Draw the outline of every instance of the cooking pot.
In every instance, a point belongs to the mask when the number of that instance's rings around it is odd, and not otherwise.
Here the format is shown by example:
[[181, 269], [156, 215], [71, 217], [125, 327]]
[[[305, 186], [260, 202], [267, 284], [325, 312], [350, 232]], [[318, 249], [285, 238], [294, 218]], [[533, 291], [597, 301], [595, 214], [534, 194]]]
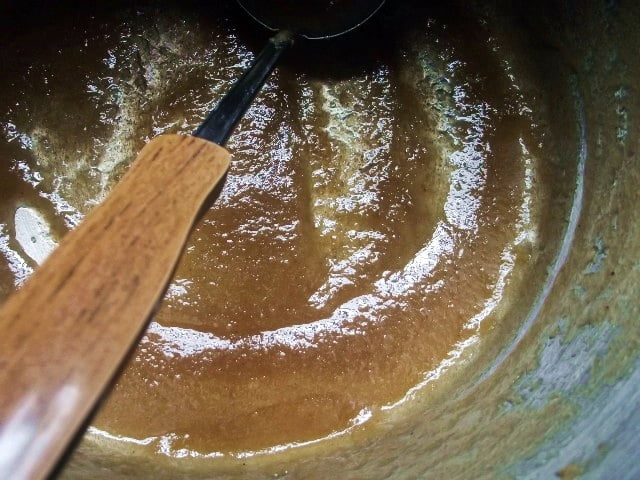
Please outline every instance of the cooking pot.
[[[388, 3], [364, 34], [386, 27], [389, 38], [373, 52], [362, 37], [352, 40], [361, 55], [339, 56], [342, 47], [313, 47], [323, 64], [307, 73], [320, 76], [333, 62], [347, 64], [345, 76], [366, 68], [378, 55], [389, 55], [405, 33], [437, 27], [461, 31], [472, 49], [491, 51], [497, 77], [518, 79], [518, 91], [536, 108], [532, 118], [548, 153], [541, 161], [540, 176], [546, 187], [538, 190], [544, 208], [540, 213], [540, 225], [519, 290], [503, 298], [494, 313], [496, 320], [481, 332], [483, 340], [390, 416], [365, 431], [280, 452], [220, 460], [176, 455], [138, 456], [135, 444], [112, 441], [89, 431], [60, 468], [60, 478], [392, 478], [640, 478], [640, 373], [638, 316], [640, 309], [640, 212], [635, 206], [640, 175], [640, 104], [638, 88], [640, 81], [640, 3], [622, 0], [562, 1], [454, 1], [428, 5], [411, 0]], [[12, 47], [1, 56], [22, 55], [1, 73], [3, 89], [21, 88], [47, 95], [47, 68], [34, 45], [44, 40], [36, 34], [43, 29], [59, 33], [40, 45], [49, 56], [68, 47], [67, 29], [96, 29], [107, 10], [133, 8], [127, 1], [100, 7], [70, 2], [59, 5], [17, 6], [10, 2], [2, 5], [3, 45]], [[159, 30], [172, 21], [190, 32], [192, 15], [212, 5], [193, 2], [165, 3], [172, 20], [159, 20]], [[231, 3], [221, 3], [212, 14], [240, 25], [237, 34], [245, 49], [257, 50], [262, 40], [248, 33], [252, 27], [242, 21]], [[69, 135], [99, 135], [100, 126], [82, 123], [68, 111]], [[6, 141], [26, 150], [33, 146], [10, 123], [1, 118]], [[122, 125], [120, 142], [110, 146], [116, 154], [127, 155], [140, 146], [125, 134], [130, 125]], [[18, 190], [3, 191], [2, 223], [13, 216]], [[17, 278], [28, 274], [30, 265], [7, 260], [1, 266]], [[30, 69], [40, 69], [42, 83], [21, 85]], [[2, 231], [3, 252], [11, 251], [11, 227]], [[73, 226], [74, 217], [67, 217], [67, 225], [52, 226], [60, 231]], [[22, 106], [1, 104], [9, 113], [19, 111]], [[282, 68], [300, 68], [300, 62], [294, 58]], [[77, 184], [78, 191], [94, 191], [96, 186]], [[0, 292], [5, 297], [14, 285], [2, 284]], [[69, 18], [85, 18], [86, 25], [70, 23]], [[18, 48], [33, 37], [30, 48]], [[53, 170], [64, 176], [64, 165]], [[143, 11], [147, 3], [133, 5]]]

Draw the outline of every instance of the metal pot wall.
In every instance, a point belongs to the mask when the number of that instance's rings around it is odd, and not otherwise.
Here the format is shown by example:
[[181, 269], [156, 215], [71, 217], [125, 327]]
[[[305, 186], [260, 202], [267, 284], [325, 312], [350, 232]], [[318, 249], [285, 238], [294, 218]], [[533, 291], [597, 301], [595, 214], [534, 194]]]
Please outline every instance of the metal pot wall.
[[[134, 446], [106, 444], [89, 434], [79, 444], [60, 473], [61, 478], [473, 478], [640, 478], [640, 465], [636, 459], [640, 443], [640, 373], [638, 316], [640, 311], [640, 213], [636, 207], [637, 187], [640, 181], [640, 64], [639, 3], [630, 1], [573, 1], [511, 2], [496, 0], [425, 6], [417, 2], [389, 2], [378, 22], [395, 25], [395, 31], [415, 31], [434, 23], [446, 29], [466, 28], [469, 40], [492, 48], [497, 67], [518, 78], [522, 95], [536, 106], [533, 118], [549, 153], [542, 162], [540, 177], [544, 182], [539, 238], [529, 256], [531, 263], [516, 292], [499, 304], [498, 321], [482, 333], [484, 339], [469, 358], [448, 370], [426, 394], [416, 396], [400, 413], [390, 415], [367, 432], [282, 453], [235, 459], [213, 465], [211, 459], [170, 457], [140, 458]], [[3, 36], [9, 45], [57, 22], [69, 28], [61, 19], [71, 11], [49, 6], [44, 14], [30, 18], [9, 5], [2, 21], [8, 25]], [[22, 59], [0, 74], [5, 89], [22, 81], [30, 67], [43, 69], [44, 83], [20, 88], [46, 91], [46, 65], [37, 57]], [[29, 139], [20, 137], [15, 125], [3, 120], [6, 142], [29, 150]], [[2, 198], [4, 226], [9, 225], [20, 190], [14, 188]], [[68, 120], [77, 131], [101, 130], [68, 112]], [[114, 146], [122, 156], [136, 151], [140, 138]], [[190, 12], [203, 6], [189, 3], [177, 10], [184, 13], [183, 25], [189, 29]], [[67, 48], [63, 32], [42, 49]], [[2, 238], [12, 247], [12, 228], [7, 226]], [[28, 275], [28, 265], [13, 270], [12, 276]], [[22, 107], [2, 104], [8, 116]], [[96, 187], [89, 184], [76, 186], [89, 195]], [[4, 283], [0, 291], [5, 296], [14, 286]], [[228, 4], [221, 11], [235, 19]], [[251, 50], [257, 42], [249, 37], [247, 44]], [[361, 60], [364, 69], [373, 52]], [[66, 229], [61, 220], [55, 230]], [[7, 259], [3, 269], [13, 268]]]

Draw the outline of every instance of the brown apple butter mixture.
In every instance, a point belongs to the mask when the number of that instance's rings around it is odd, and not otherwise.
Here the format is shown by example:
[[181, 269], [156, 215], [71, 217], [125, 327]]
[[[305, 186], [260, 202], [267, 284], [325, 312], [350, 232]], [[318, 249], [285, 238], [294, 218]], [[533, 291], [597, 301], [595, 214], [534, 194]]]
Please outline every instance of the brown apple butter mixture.
[[[227, 146], [234, 158], [221, 194], [194, 230], [162, 305], [95, 419], [89, 435], [130, 444], [132, 449], [177, 457], [251, 455], [322, 441], [360, 430], [434, 386], [443, 373], [482, 341], [482, 332], [499, 321], [499, 307], [536, 241], [538, 204], [537, 159], [540, 155], [531, 115], [516, 78], [487, 35], [471, 42], [463, 22], [455, 28], [426, 10], [414, 14], [403, 32], [385, 25], [399, 19], [400, 12], [384, 13], [352, 38], [319, 44], [299, 42], [265, 87]], [[213, 16], [191, 8], [163, 5], [90, 12], [87, 7], [13, 33], [0, 56], [0, 294], [5, 298], [46, 256], [63, 234], [104, 198], [147, 140], [167, 132], [190, 133], [250, 62], [267, 36], [229, 5]]]

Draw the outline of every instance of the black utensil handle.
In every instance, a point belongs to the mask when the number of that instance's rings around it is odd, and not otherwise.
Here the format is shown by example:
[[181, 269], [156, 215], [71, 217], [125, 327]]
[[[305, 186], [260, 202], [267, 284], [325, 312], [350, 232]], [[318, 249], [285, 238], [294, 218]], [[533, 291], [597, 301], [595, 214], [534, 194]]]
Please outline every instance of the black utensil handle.
[[251, 66], [220, 101], [211, 112], [205, 121], [195, 131], [193, 135], [213, 142], [219, 145], [224, 145], [240, 120], [274, 69], [280, 57], [293, 42], [293, 35], [287, 31], [281, 31], [270, 39], [268, 43], [258, 55]]

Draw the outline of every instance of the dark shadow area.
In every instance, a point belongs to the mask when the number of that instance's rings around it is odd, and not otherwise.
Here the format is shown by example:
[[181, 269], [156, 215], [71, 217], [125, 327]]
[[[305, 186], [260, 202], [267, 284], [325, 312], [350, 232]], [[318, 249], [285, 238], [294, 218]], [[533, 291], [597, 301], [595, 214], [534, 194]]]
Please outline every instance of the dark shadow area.
[[[397, 54], [399, 41], [414, 30], [424, 28], [430, 18], [444, 20], [456, 18], [456, 24], [463, 13], [454, 3], [428, 2], [416, 0], [387, 0], [378, 13], [362, 26], [342, 36], [326, 40], [307, 40], [300, 38], [282, 61], [281, 68], [293, 73], [303, 73], [318, 78], [341, 79], [372, 71], [381, 64], [392, 65]], [[0, 15], [5, 19], [0, 38], [6, 44], [19, 32], [41, 26], [51, 29], [57, 22], [64, 26], [92, 28], [92, 24], [100, 24], [100, 17], [112, 17], [115, 10], [133, 8], [142, 11], [150, 7], [157, 7], [159, 2], [122, 0], [92, 3], [73, 0], [62, 2], [47, 2], [40, 0], [26, 4], [15, 1], [9, 1], [0, 6]], [[221, 18], [246, 46], [256, 53], [263, 47], [273, 33], [258, 24], [233, 0], [224, 0], [214, 4], [200, 0], [168, 0], [162, 3], [169, 9], [198, 14], [198, 21], [206, 28], [208, 20], [219, 26]], [[69, 37], [62, 26], [60, 33], [61, 37]]]
[[[438, 12], [430, 5], [414, 0], [404, 2], [391, 0], [386, 2], [379, 12], [362, 26], [341, 36], [325, 40], [307, 40], [299, 37], [295, 45], [282, 61], [281, 68], [293, 73], [303, 73], [319, 79], [329, 78], [337, 80], [348, 78], [372, 71], [382, 64], [393, 64], [397, 54], [399, 41], [407, 32], [424, 25], [430, 15]], [[271, 34], [247, 15], [234, 1], [228, 8], [230, 23], [234, 25], [239, 37], [257, 52]]]

